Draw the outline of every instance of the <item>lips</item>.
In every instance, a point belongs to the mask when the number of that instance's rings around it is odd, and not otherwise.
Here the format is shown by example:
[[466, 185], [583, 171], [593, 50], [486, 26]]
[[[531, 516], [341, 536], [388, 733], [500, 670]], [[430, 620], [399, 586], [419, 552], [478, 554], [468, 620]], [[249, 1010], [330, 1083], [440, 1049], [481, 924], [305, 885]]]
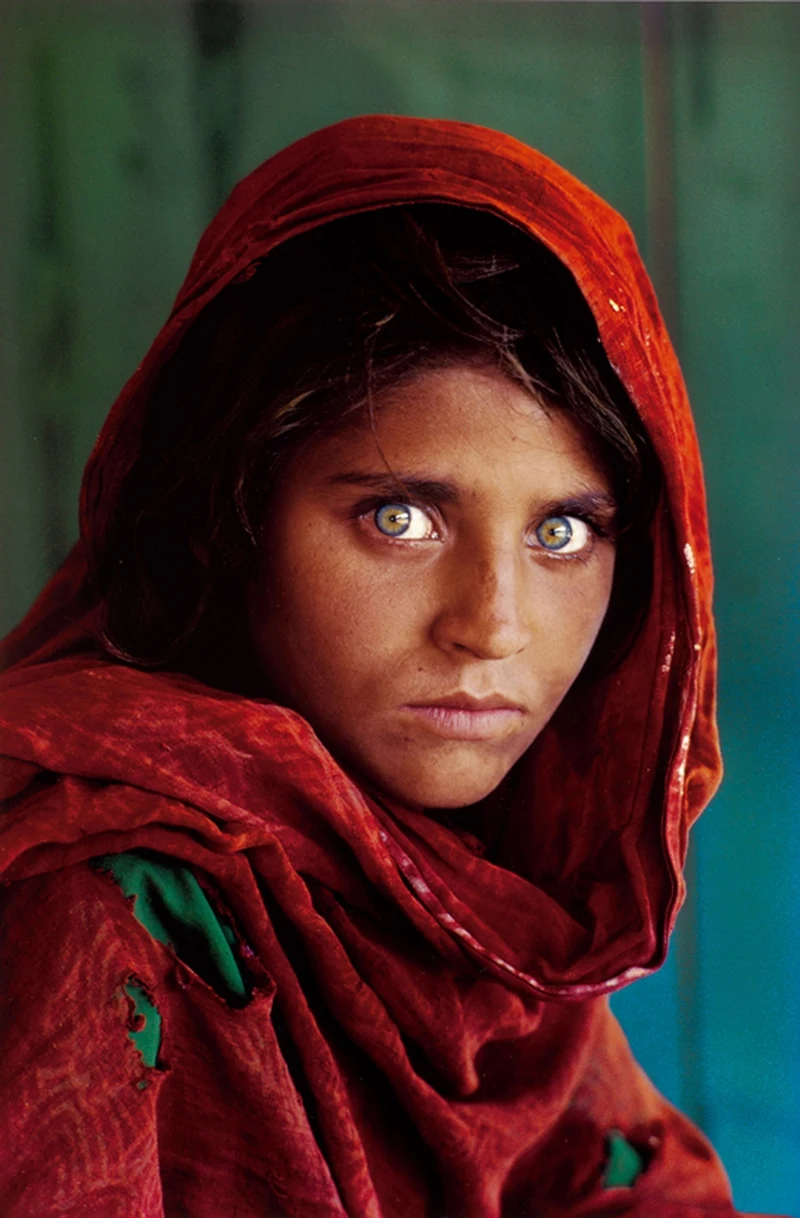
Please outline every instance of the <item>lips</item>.
[[513, 734], [521, 727], [525, 714], [525, 707], [500, 695], [494, 694], [480, 697], [461, 692], [442, 696], [430, 702], [409, 704], [404, 708], [413, 719], [438, 736], [453, 740], [492, 741]]
[[525, 708], [520, 704], [497, 694], [478, 696], [463, 692], [459, 692], [449, 695], [440, 696], [423, 703], [416, 703], [411, 705], [423, 707], [443, 707], [476, 712], [495, 710], [514, 710], [522, 712]]

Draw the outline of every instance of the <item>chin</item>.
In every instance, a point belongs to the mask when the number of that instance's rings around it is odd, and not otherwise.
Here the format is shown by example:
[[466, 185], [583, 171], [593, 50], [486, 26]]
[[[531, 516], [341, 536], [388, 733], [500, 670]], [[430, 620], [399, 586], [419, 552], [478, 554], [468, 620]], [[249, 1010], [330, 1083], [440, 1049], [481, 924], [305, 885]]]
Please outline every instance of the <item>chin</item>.
[[381, 778], [376, 776], [377, 784], [393, 798], [409, 805], [433, 809], [453, 809], [467, 807], [487, 797], [500, 785], [507, 773], [507, 769], [487, 775], [468, 775], [462, 767], [457, 774], [418, 773], [404, 781], [396, 776]]

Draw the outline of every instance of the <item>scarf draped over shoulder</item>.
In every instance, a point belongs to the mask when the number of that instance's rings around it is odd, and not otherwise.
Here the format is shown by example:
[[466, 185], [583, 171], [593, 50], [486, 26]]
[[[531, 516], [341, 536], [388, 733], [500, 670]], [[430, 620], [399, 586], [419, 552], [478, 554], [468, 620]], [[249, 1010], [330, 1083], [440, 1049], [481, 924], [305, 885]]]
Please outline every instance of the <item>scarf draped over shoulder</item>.
[[[4, 1214], [289, 1215], [295, 1218], [519, 1218], [523, 1215], [733, 1215], [726, 1175], [704, 1137], [657, 1094], [635, 1063], [606, 1003], [608, 993], [660, 967], [683, 896], [687, 834], [719, 782], [710, 560], [700, 459], [684, 383], [629, 227], [608, 205], [543, 155], [498, 132], [455, 122], [374, 116], [351, 119], [306, 137], [268, 160], [239, 184], [202, 238], [171, 315], [110, 412], [83, 476], [79, 544], [6, 643], [0, 719], [5, 808], [0, 839], [6, 908], [3, 945], [16, 1018], [6, 1057], [23, 1081], [8, 1120], [16, 1156]], [[641, 631], [622, 665], [564, 704], [515, 770], [501, 845], [487, 856], [473, 839], [428, 816], [384, 804], [359, 788], [296, 713], [275, 704], [214, 689], [178, 672], [145, 671], [110, 660], [92, 639], [90, 576], [141, 435], [153, 378], [206, 305], [287, 239], [347, 214], [427, 200], [492, 212], [545, 244], [571, 272], [595, 317], [604, 350], [642, 418], [663, 469], [663, 492], [653, 520], [654, 592]], [[228, 944], [243, 980], [237, 999], [181, 950], [167, 887], [210, 908], [221, 960]], [[149, 877], [132, 896], [109, 861], [123, 856]]]

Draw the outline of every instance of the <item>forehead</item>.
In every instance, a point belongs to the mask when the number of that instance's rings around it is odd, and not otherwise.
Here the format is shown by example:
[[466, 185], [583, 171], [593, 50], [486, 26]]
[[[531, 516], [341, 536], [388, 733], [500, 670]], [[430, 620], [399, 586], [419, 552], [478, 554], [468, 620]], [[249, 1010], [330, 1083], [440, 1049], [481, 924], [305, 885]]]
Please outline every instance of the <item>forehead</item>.
[[564, 412], [545, 408], [526, 388], [491, 366], [465, 364], [419, 371], [380, 395], [372, 404], [372, 414], [345, 429], [312, 443], [299, 461], [307, 478], [322, 478], [366, 469], [442, 477], [468, 485], [492, 485], [499, 491], [519, 477], [527, 483], [536, 478], [604, 488], [609, 484], [601, 465], [589, 450], [579, 426]]

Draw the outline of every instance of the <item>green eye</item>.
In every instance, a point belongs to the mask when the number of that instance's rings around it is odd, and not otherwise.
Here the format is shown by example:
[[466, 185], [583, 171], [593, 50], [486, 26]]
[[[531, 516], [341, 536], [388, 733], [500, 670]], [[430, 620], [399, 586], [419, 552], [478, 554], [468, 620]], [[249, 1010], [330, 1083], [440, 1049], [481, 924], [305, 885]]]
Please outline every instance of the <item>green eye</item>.
[[573, 538], [573, 529], [569, 517], [556, 516], [547, 519], [536, 528], [536, 536], [543, 547], [552, 551], [563, 550]]
[[387, 537], [401, 539], [405, 541], [426, 541], [439, 539], [437, 529], [429, 512], [420, 507], [405, 503], [386, 503], [379, 506], [373, 514], [373, 520], [379, 531]]
[[574, 516], [551, 516], [541, 522], [535, 531], [536, 541], [543, 550], [550, 553], [565, 556], [576, 554], [590, 548], [592, 539], [591, 527], [583, 520]]
[[400, 504], [385, 504], [376, 510], [374, 519], [378, 529], [386, 535], [394, 537], [403, 535], [409, 529], [411, 522], [411, 511], [408, 505]]

